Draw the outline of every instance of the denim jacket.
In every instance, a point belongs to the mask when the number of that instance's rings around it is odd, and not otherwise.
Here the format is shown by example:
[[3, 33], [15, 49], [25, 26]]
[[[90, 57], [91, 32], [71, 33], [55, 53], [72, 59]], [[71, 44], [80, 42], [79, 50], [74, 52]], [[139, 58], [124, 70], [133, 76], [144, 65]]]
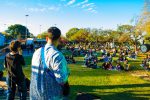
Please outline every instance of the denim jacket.
[[53, 45], [46, 44], [44, 50], [45, 59], [45, 63], [47, 67], [47, 69], [49, 69], [54, 76], [55, 77], [52, 77], [48, 74], [47, 73], [44, 69], [44, 65], [41, 58], [41, 48], [36, 51], [33, 55], [32, 62], [32, 72], [31, 76], [30, 93], [30, 100], [61, 100], [63, 98], [62, 93], [62, 89], [60, 84], [61, 84], [65, 83], [68, 79], [69, 72], [67, 67], [67, 63], [65, 59], [65, 58], [62, 53], [57, 50]]

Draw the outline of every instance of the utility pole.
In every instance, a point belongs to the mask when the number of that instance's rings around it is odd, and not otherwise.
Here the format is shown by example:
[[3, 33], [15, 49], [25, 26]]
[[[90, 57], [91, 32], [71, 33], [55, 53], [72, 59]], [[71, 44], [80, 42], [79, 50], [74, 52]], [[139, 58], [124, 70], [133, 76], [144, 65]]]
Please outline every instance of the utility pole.
[[25, 34], [26, 40], [28, 38], [28, 34], [27, 25], [27, 19], [29, 15], [25, 15], [26, 19], [26, 36]]

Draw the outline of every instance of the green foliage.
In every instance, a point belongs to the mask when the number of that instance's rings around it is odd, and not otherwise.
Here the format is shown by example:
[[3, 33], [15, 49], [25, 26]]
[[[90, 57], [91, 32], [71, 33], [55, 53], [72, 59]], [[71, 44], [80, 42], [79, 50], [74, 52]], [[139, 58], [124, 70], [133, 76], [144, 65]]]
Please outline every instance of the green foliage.
[[144, 36], [144, 41], [146, 45], [147, 43], [150, 44], [150, 33], [148, 33]]
[[89, 33], [86, 29], [80, 29], [78, 32], [71, 37], [71, 40], [74, 40], [80, 42], [84, 42], [88, 41]]
[[117, 31], [124, 33], [131, 33], [133, 30], [133, 26], [131, 25], [120, 25], [119, 27], [118, 25]]
[[[14, 24], [16, 25], [12, 25], [7, 28], [9, 29], [5, 31], [10, 34], [12, 36], [14, 37], [12, 38], [18, 38], [19, 37], [24, 39], [27, 37], [25, 36], [30, 37], [30, 33], [28, 29], [24, 26], [19, 24]], [[27, 30], [27, 35], [26, 33]]]
[[40, 39], [45, 39], [46, 37], [47, 32], [43, 32], [43, 33], [37, 35], [37, 38]]
[[79, 29], [77, 28], [71, 28], [66, 34], [67, 39], [71, 40], [71, 37], [79, 31]]

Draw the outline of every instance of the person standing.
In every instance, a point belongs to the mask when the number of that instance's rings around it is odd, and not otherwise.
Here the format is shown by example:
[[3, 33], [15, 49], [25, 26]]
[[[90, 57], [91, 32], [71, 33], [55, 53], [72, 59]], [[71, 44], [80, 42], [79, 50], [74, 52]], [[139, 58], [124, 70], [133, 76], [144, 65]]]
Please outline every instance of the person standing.
[[67, 65], [66, 59], [60, 51], [58, 51], [57, 47], [59, 43], [59, 39], [61, 35], [61, 31], [56, 27], [50, 27], [48, 30], [46, 38], [47, 44], [43, 47], [42, 47], [35, 51], [34, 55], [33, 53], [32, 64], [32, 72], [31, 76], [30, 93], [30, 100], [62, 100], [69, 95], [69, 86], [68, 82], [69, 72]]
[[25, 80], [25, 76], [22, 69], [22, 66], [26, 64], [25, 63], [23, 56], [22, 57], [21, 45], [19, 41], [12, 41], [10, 44], [9, 49], [10, 47], [10, 53], [7, 54], [5, 58], [4, 64], [7, 71], [7, 81], [8, 89], [7, 96], [7, 100], [14, 100], [15, 97], [16, 85], [18, 86], [18, 89], [20, 93], [19, 92], [20, 96], [20, 100], [26, 100], [27, 92], [26, 84]]

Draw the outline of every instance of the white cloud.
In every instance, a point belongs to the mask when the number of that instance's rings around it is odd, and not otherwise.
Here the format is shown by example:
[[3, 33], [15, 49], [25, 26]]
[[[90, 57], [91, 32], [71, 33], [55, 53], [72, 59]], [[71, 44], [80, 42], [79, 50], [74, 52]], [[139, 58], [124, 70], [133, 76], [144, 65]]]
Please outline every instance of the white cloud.
[[74, 4], [76, 1], [77, 0], [70, 0], [67, 4], [67, 6]]
[[39, 12], [52, 11], [59, 11], [61, 9], [59, 7], [55, 6], [47, 6], [46, 4], [44, 8], [44, 4], [42, 7], [37, 7], [25, 8], [26, 11], [33, 12]]
[[90, 11], [94, 9], [93, 8], [89, 8], [86, 10]]
[[55, 11], [59, 11], [61, 9], [58, 7], [52, 6], [47, 8], [49, 9], [47, 10]]
[[64, 2], [68, 0], [66, 0], [59, 0], [66, 3], [67, 4], [63, 5], [61, 3], [57, 5], [53, 6], [55, 5], [49, 5], [38, 3], [36, 7], [31, 7], [25, 8], [26, 11], [33, 12], [40, 12], [55, 11], [60, 11], [60, 8], [68, 6], [71, 7], [79, 7], [81, 10], [81, 8], [85, 11], [87, 11], [91, 13], [97, 13], [96, 7], [95, 3], [90, 3], [89, 0], [84, 0], [81, 2], [76, 3], [77, 0], [69, 0], [68, 2]]
[[90, 3], [82, 5], [83, 6], [80, 8], [90, 7], [88, 6], [92, 7], [90, 6], [94, 7], [94, 3]]
[[[96, 9], [96, 7], [95, 3], [90, 3], [89, 0], [83, 0], [82, 2], [78, 2], [77, 4], [70, 6], [73, 7], [79, 7], [86, 11], [90, 12], [91, 13], [98, 13]], [[72, 1], [74, 0], [70, 0]]]
[[24, 10], [31, 12], [42, 12], [46, 11], [46, 8], [37, 8], [39, 7], [35, 8], [36, 7], [32, 8], [27, 8]]
[[90, 0], [84, 0], [84, 1], [77, 4], [76, 6], [79, 6], [88, 2]]
[[87, 11], [91, 13], [98, 13], [96, 9], [96, 7], [95, 3], [86, 3], [82, 5], [81, 7], [83, 10], [84, 8], [86, 12]]
[[98, 13], [98, 11], [92, 8], [89, 8], [85, 10], [91, 13], [96, 13], [94, 14]]
[[91, 10], [91, 13], [97, 13], [99, 12], [95, 10]]

